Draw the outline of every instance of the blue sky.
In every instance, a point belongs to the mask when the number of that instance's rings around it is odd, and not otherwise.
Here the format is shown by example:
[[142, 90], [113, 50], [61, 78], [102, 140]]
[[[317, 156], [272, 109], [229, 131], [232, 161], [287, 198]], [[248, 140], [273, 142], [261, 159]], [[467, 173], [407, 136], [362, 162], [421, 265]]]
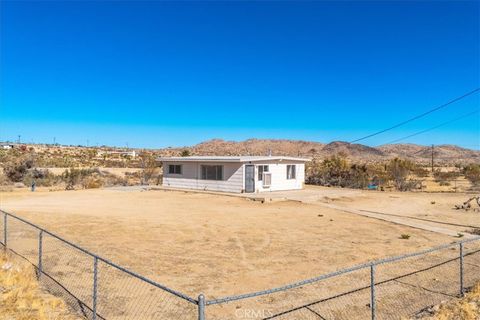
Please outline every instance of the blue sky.
[[[480, 30], [479, 26], [480, 2], [391, 1], [353, 2], [233, 2], [23, 1], [3, 1], [1, 5], [0, 140], [15, 140], [19, 134], [26, 142], [58, 142], [66, 144], [101, 144], [142, 147], [159, 147], [189, 145], [208, 139], [284, 138], [329, 142], [333, 140], [352, 140], [395, 124], [450, 100], [480, 86]], [[370, 145], [378, 145], [439, 124], [479, 108], [480, 96], [476, 94], [440, 111], [402, 127], [361, 142]], [[423, 144], [451, 143], [480, 149], [480, 118], [478, 114], [405, 141]]]

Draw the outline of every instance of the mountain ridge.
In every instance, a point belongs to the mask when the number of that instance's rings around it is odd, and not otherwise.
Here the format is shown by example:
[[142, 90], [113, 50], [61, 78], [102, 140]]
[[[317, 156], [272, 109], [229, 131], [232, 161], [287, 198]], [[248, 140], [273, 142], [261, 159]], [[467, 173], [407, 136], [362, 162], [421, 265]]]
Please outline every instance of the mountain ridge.
[[[217, 138], [201, 142], [195, 145], [181, 148], [160, 149], [172, 155], [187, 149], [193, 155], [227, 155], [235, 156], [242, 155], [269, 155], [300, 156], [318, 159], [322, 159], [335, 154], [342, 154], [354, 161], [369, 163], [370, 162], [381, 162], [396, 157], [406, 158], [423, 163], [430, 163], [432, 154], [432, 147], [419, 145], [410, 143], [381, 145], [376, 147], [367, 146], [362, 144], [353, 144], [342, 141], [333, 141], [328, 143], [300, 140], [276, 139], [262, 139], [252, 138], [241, 141], [230, 141]], [[448, 144], [433, 146], [434, 158], [437, 163], [447, 164], [480, 162], [480, 151], [469, 149], [454, 145]]]

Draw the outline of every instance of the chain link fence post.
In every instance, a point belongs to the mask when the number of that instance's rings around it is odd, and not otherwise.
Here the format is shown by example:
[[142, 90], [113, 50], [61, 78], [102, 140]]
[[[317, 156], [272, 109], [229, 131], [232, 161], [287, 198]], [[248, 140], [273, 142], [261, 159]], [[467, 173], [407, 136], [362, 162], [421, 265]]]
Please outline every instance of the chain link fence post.
[[39, 234], [38, 253], [38, 272], [37, 277], [39, 280], [42, 273], [42, 262], [43, 244], [43, 230], [40, 230]]
[[370, 300], [371, 312], [371, 319], [374, 320], [375, 320], [376, 316], [376, 312], [375, 295], [375, 265], [372, 263], [370, 267], [370, 278], [371, 282], [370, 286], [371, 296], [370, 294], [371, 302]]
[[4, 249], [7, 249], [7, 213], [4, 213]]
[[97, 319], [97, 311], [96, 313], [97, 305], [97, 288], [98, 282], [97, 284], [98, 268], [98, 260], [97, 256], [94, 256], [93, 285], [93, 301], [92, 310], [93, 316], [92, 314], [92, 319], [95, 320]]
[[463, 242], [461, 242], [459, 246], [460, 258], [459, 274], [460, 278], [460, 296], [463, 296], [464, 294], [464, 265]]
[[203, 294], [200, 294], [198, 297], [198, 320], [205, 320], [205, 298]]

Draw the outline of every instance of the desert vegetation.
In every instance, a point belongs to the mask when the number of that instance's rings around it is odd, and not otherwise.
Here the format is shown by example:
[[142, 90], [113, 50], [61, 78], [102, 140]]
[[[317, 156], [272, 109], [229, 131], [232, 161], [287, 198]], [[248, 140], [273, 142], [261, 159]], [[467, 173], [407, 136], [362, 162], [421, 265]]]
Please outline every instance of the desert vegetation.
[[480, 165], [474, 164], [470, 164], [464, 167], [460, 166], [449, 168], [445, 171], [438, 168], [433, 171], [433, 175], [429, 169], [425, 166], [408, 159], [396, 158], [391, 159], [383, 163], [369, 164], [352, 162], [345, 154], [340, 153], [326, 158], [320, 161], [314, 160], [307, 164], [306, 173], [306, 183], [316, 185], [353, 188], [363, 189], [367, 188], [384, 190], [391, 189], [402, 191], [422, 190], [425, 186], [426, 177], [432, 176], [434, 182], [441, 186], [450, 186], [452, 182], [457, 180], [462, 176], [470, 182], [473, 188], [480, 183]]
[[37, 280], [34, 268], [25, 261], [6, 253], [0, 252], [0, 301], [1, 319], [34, 320], [60, 319], [65, 320], [81, 319], [72, 314], [63, 300], [46, 293], [42, 291]]
[[[9, 150], [0, 150], [0, 186], [7, 187], [32, 187], [30, 186], [64, 188], [67, 190], [96, 188], [120, 185], [130, 185], [154, 183], [158, 184], [160, 180], [160, 170], [153, 154], [149, 153], [142, 153], [137, 156], [138, 168], [130, 172], [126, 172], [121, 175], [113, 173], [103, 167], [103, 165], [110, 164], [107, 162], [101, 163], [102, 167], [94, 166], [95, 162], [80, 162], [89, 166], [83, 166], [64, 159], [69, 159], [68, 153], [64, 153], [61, 157], [53, 158], [53, 162], [46, 162], [45, 158], [34, 150], [27, 148], [20, 148]], [[52, 172], [59, 158], [66, 160], [61, 165], [72, 164], [71, 167], [61, 168], [61, 172]], [[86, 152], [87, 159], [92, 159], [94, 152]], [[46, 165], [53, 166], [49, 168], [44, 167]]]
[[459, 299], [455, 299], [433, 307], [432, 306], [431, 311], [432, 315], [426, 316], [421, 319], [428, 320], [475, 320], [480, 319], [480, 282], [470, 290], [463, 298]]
[[[391, 145], [374, 148], [361, 145], [338, 142], [323, 144], [314, 142], [283, 140], [264, 140], [252, 139], [240, 142], [230, 142], [217, 139], [201, 143], [192, 147], [172, 148], [153, 150], [127, 149], [123, 148], [46, 145], [19, 145], [7, 150], [0, 149], [0, 186], [31, 186], [34, 181], [37, 186], [68, 188], [95, 188], [117, 185], [159, 184], [161, 180], [161, 169], [155, 159], [159, 156], [222, 155], [254, 155], [275, 154], [307, 157], [313, 160], [307, 165], [306, 182], [310, 184], [363, 189], [368, 188], [406, 191], [411, 190], [429, 190], [430, 185], [441, 186], [443, 191], [457, 191], [457, 180], [465, 181], [470, 189], [478, 189], [480, 185], [480, 164], [475, 160], [480, 159], [480, 152], [452, 146], [439, 146], [435, 148], [436, 166], [433, 174], [430, 166], [431, 156], [431, 148], [413, 145]], [[110, 173], [106, 168], [127, 168], [136, 169], [118, 174]]]

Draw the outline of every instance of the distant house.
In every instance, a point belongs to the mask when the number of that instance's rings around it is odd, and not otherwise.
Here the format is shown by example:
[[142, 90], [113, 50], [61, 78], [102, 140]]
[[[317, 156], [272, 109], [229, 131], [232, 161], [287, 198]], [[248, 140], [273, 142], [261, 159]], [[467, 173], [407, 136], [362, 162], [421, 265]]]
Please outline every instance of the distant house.
[[12, 144], [2, 144], [1, 147], [1, 149], [13, 149], [14, 147], [14, 145]]
[[193, 156], [189, 157], [169, 157], [159, 158], [163, 166], [163, 179], [162, 184], [169, 187], [206, 190], [236, 193], [247, 193], [302, 189], [304, 185], [305, 169], [305, 163], [310, 159], [280, 156]]
[[100, 150], [99, 155], [101, 155], [105, 154], [112, 155], [129, 156], [133, 158], [135, 158], [137, 154], [136, 154], [135, 150], [131, 150], [133, 151], [101, 151]]

